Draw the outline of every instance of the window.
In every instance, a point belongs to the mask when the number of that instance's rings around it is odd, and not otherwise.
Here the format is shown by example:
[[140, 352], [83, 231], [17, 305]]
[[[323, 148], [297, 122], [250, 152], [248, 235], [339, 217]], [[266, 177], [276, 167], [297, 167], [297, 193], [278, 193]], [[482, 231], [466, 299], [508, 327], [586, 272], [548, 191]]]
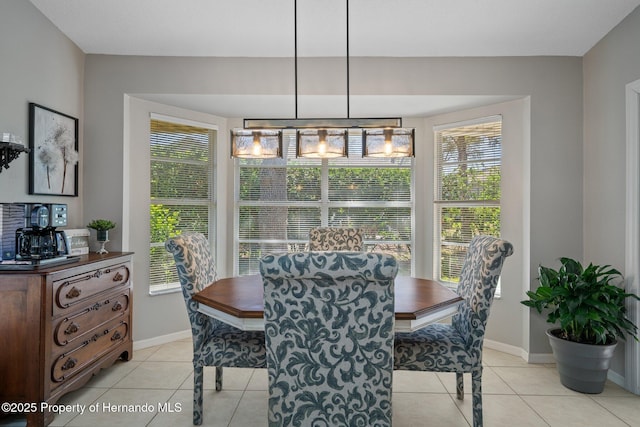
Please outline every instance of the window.
[[469, 243], [474, 236], [484, 234], [499, 237], [500, 233], [501, 162], [502, 120], [500, 115], [471, 121], [435, 127], [435, 198], [434, 205], [435, 213], [434, 236], [439, 236], [434, 252], [436, 278], [443, 282], [457, 283]]
[[150, 268], [149, 279], [150, 293], [162, 293], [180, 289], [173, 258], [164, 248], [164, 243], [168, 237], [187, 231], [201, 232], [212, 241], [215, 214], [213, 175], [215, 130], [205, 124], [191, 123], [176, 119], [152, 115], [150, 123], [150, 165], [151, 169], [150, 190]]
[[320, 226], [353, 227], [363, 228], [365, 250], [385, 252], [394, 255], [399, 262], [400, 274], [411, 275], [411, 251], [413, 240], [414, 211], [413, 180], [413, 159], [362, 158], [362, 140], [358, 133], [349, 136], [349, 157], [328, 160], [295, 158], [295, 131], [285, 131], [283, 148], [287, 158], [262, 160], [250, 159], [236, 159], [236, 269], [238, 274], [257, 274], [259, 259], [267, 253], [305, 250], [310, 228]]

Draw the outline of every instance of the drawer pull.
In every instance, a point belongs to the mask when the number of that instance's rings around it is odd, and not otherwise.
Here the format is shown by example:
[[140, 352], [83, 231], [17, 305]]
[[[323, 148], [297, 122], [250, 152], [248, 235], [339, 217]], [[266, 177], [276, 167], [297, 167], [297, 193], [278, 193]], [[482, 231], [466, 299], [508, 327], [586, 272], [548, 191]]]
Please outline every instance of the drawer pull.
[[120, 311], [122, 308], [123, 307], [120, 301], [116, 301], [112, 308], [112, 311], [117, 312], [115, 311]]
[[80, 296], [81, 292], [82, 291], [74, 286], [66, 295], [67, 298], [70, 299], [76, 298]]
[[73, 358], [70, 357], [61, 367], [61, 371], [62, 369], [63, 371], [71, 369], [75, 367], [78, 361], [77, 359]]
[[117, 282], [121, 281], [123, 279], [123, 275], [119, 272], [117, 272], [114, 276], [112, 280], [112, 281]]
[[74, 334], [79, 331], [79, 325], [74, 322], [73, 322], [65, 329], [64, 333], [67, 335], [69, 335]]
[[121, 339], [122, 337], [121, 333], [117, 330], [116, 330], [112, 336], [111, 339], [111, 341], [116, 341]]

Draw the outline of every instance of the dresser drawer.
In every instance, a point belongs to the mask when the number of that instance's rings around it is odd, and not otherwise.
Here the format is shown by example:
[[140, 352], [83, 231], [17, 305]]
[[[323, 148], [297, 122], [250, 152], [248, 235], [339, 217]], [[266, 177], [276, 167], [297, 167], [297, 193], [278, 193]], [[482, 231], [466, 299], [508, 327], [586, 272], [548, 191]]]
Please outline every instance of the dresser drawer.
[[129, 288], [130, 270], [128, 264], [119, 264], [89, 271], [85, 273], [63, 279], [53, 283], [53, 313], [54, 317], [59, 314], [65, 313], [69, 308], [78, 304], [84, 303], [90, 298], [102, 292], [117, 288]]
[[107, 325], [103, 328], [100, 328], [93, 336], [82, 342], [75, 348], [62, 354], [53, 360], [51, 371], [52, 389], [56, 387], [79, 372], [85, 367], [98, 359], [102, 356], [128, 339], [129, 332], [129, 325], [127, 319], [121, 319], [116, 322]]
[[69, 316], [61, 318], [54, 322], [53, 335], [53, 344], [52, 351], [56, 354], [65, 351], [65, 346], [74, 345], [76, 341], [81, 340], [95, 328], [105, 324], [118, 317], [126, 315], [130, 302], [129, 290], [127, 288], [124, 292], [100, 298], [93, 304], [82, 309]]

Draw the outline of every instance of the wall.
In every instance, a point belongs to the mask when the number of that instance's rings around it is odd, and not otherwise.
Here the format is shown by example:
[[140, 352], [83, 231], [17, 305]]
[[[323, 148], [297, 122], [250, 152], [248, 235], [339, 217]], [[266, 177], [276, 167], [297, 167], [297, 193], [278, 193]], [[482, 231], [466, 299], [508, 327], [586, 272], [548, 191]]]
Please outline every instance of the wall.
[[[637, 8], [584, 56], [584, 228], [584, 261], [600, 264], [611, 264], [624, 273], [625, 253], [625, 146], [626, 142], [625, 101], [625, 86], [640, 78], [640, 8]], [[620, 343], [611, 369], [623, 375], [624, 371], [624, 343]]]
[[[542, 317], [529, 314], [516, 300], [532, 284], [537, 264], [550, 264], [562, 255], [579, 256], [582, 252], [582, 58], [564, 57], [527, 57], [523, 58], [351, 58], [351, 72], [361, 77], [351, 81], [351, 95], [507, 95], [521, 97], [527, 105], [528, 115], [522, 120], [530, 123], [530, 150], [524, 151], [522, 169], [531, 173], [522, 192], [529, 200], [523, 200], [524, 211], [518, 214], [530, 227], [516, 251], [523, 258], [514, 283], [507, 285], [516, 289], [512, 302], [495, 309], [496, 316], [508, 320], [491, 326], [489, 338], [506, 338], [506, 344], [534, 354], [545, 354], [550, 352], [544, 332], [546, 325]], [[125, 127], [125, 102], [127, 94], [258, 94], [293, 95], [291, 59], [126, 57], [88, 54], [86, 63], [85, 132], [86, 150], [92, 154], [86, 161], [85, 188], [85, 214], [90, 217], [99, 212], [107, 212], [109, 217], [123, 224], [121, 230], [128, 234], [131, 227], [144, 225], [131, 224], [123, 200], [134, 192], [132, 184], [144, 182], [133, 167], [130, 176], [122, 172], [128, 159], [122, 131]], [[327, 93], [338, 94], [345, 90], [334, 82], [344, 80], [343, 70], [336, 66], [340, 59], [303, 59], [307, 81], [300, 84], [299, 94]], [[138, 340], [175, 332], [181, 324], [170, 330], [156, 327], [157, 311], [151, 309], [147, 312], [138, 312], [139, 320], [136, 327], [144, 330], [146, 334], [133, 336]], [[233, 183], [231, 159], [221, 156], [220, 161], [227, 170], [226, 183]], [[147, 267], [137, 256], [134, 268], [139, 272]], [[113, 243], [116, 248], [124, 243], [117, 233]], [[226, 251], [232, 250], [232, 239], [226, 239]], [[130, 140], [126, 144], [147, 144], [147, 141]], [[184, 309], [176, 303], [175, 310]]]
[[[20, 0], [3, 0], [0, 4], [0, 132], [10, 132], [21, 137], [28, 146], [28, 103], [33, 102], [80, 119], [79, 140], [80, 161], [79, 166], [80, 178], [84, 168], [82, 128], [83, 110], [84, 54], [28, 1]], [[68, 204], [69, 228], [84, 227], [82, 212], [82, 178], [79, 187], [79, 197], [44, 196], [28, 195], [28, 155], [23, 153], [0, 173], [0, 203], [21, 202], [38, 202], [43, 201]]]
[[[426, 121], [426, 128], [431, 130], [435, 126], [500, 115], [502, 119], [501, 210], [501, 236], [517, 248], [507, 260], [501, 274], [501, 291], [499, 296], [494, 299], [487, 327], [487, 338], [492, 341], [491, 346], [509, 352], [514, 352], [514, 347], [522, 347], [522, 328], [516, 327], [522, 319], [514, 320], [525, 291], [525, 283], [528, 283], [528, 260], [526, 248], [530, 245], [530, 219], [525, 215], [528, 211], [530, 179], [530, 172], [526, 166], [530, 155], [530, 142], [528, 132], [530, 119], [529, 98], [495, 104], [487, 106], [430, 117]], [[425, 212], [426, 224], [431, 225], [434, 220], [433, 197], [433, 185], [426, 185], [424, 201], [428, 206]], [[432, 226], [424, 232], [429, 236], [427, 240], [431, 243], [425, 252], [425, 261], [433, 259], [433, 249], [438, 243], [432, 234]], [[435, 153], [433, 132], [426, 132], [424, 139], [430, 153]], [[430, 176], [434, 175], [432, 154], [426, 165], [416, 165], [418, 170], [422, 168], [429, 170]], [[423, 277], [434, 277], [433, 273], [435, 266], [431, 265], [428, 271]], [[431, 177], [428, 182], [433, 182]]]
[[[227, 135], [226, 120], [218, 117], [151, 102], [127, 96], [125, 110], [129, 119], [124, 127], [125, 154], [124, 177], [123, 202], [124, 216], [123, 226], [124, 233], [123, 246], [126, 250], [135, 252], [134, 263], [134, 321], [133, 336], [135, 341], [143, 339], [153, 342], [155, 337], [176, 333], [190, 329], [182, 292], [149, 296], [148, 277], [150, 230], [149, 223], [149, 209], [150, 155], [149, 144], [150, 136], [149, 121], [150, 115], [154, 113], [179, 119], [208, 124], [217, 127], [217, 135]], [[214, 255], [220, 277], [224, 277], [226, 259], [223, 244], [227, 238], [225, 232], [229, 227], [228, 219], [233, 216], [220, 211], [216, 216], [217, 224], [216, 242], [217, 246]], [[214, 179], [217, 188], [215, 189], [216, 199], [227, 199], [226, 180]], [[216, 144], [217, 148], [216, 159], [227, 159], [229, 151], [227, 144]], [[214, 166], [223, 177], [226, 173], [223, 164]]]

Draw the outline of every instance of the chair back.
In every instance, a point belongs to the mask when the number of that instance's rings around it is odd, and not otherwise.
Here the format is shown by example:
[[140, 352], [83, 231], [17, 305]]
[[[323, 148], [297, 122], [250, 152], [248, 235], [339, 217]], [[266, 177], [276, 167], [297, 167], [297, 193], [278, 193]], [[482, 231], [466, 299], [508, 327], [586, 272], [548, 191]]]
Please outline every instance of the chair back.
[[363, 251], [363, 237], [361, 229], [355, 228], [329, 227], [316, 227], [309, 230], [309, 251]]
[[185, 232], [169, 239], [165, 242], [165, 249], [173, 255], [186, 306], [194, 337], [200, 334], [206, 333], [207, 329], [213, 326], [209, 317], [197, 311], [198, 303], [190, 298], [196, 293], [206, 287], [217, 279], [215, 264], [210, 251], [208, 241], [202, 233]]
[[462, 268], [457, 292], [463, 299], [459, 306], [458, 312], [452, 317], [452, 324], [466, 341], [467, 348], [477, 359], [481, 359], [482, 345], [487, 321], [504, 260], [513, 253], [513, 247], [510, 242], [493, 237], [480, 235], [473, 238], [469, 246]]
[[391, 392], [393, 368], [394, 316], [394, 282], [398, 269], [395, 257], [377, 253], [349, 252], [304, 252], [265, 256], [259, 264], [264, 284], [264, 309], [269, 387], [269, 426], [353, 425], [372, 426], [391, 426]]

